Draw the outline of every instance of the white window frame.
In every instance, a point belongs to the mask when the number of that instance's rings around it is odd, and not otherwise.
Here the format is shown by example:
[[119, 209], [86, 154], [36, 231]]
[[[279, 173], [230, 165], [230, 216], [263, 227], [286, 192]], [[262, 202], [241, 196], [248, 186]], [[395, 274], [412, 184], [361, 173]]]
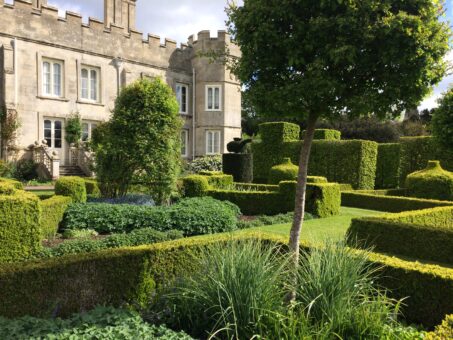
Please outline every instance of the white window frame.
[[[221, 139], [222, 135], [220, 130], [206, 130], [206, 155], [217, 155], [221, 153]], [[218, 143], [219, 144], [215, 145], [215, 137], [216, 133], [218, 136]], [[212, 140], [212, 148], [210, 148], [210, 138], [214, 138]]]
[[[189, 86], [185, 84], [179, 83], [177, 83], [176, 86], [176, 95], [179, 107], [179, 113], [182, 114], [188, 114], [189, 102]], [[184, 88], [186, 92], [185, 99], [185, 110], [181, 109], [183, 108], [182, 97], [182, 89]], [[181, 89], [181, 92], [179, 92], [179, 89]]]
[[[100, 123], [96, 122], [88, 121], [82, 121], [82, 134], [81, 141], [84, 142], [90, 141], [92, 138], [92, 132], [94, 129], [94, 128], [98, 127]], [[84, 128], [83, 130], [85, 123], [88, 127], [87, 134], [87, 138], [88, 139], [84, 140], [84, 132], [85, 134]]]
[[[95, 103], [101, 103], [101, 68], [82, 64], [80, 67], [79, 78], [80, 76], [80, 91], [79, 95], [81, 101]], [[87, 86], [87, 97], [83, 97], [83, 78], [82, 74], [85, 69], [88, 73]], [[92, 99], [92, 71], [96, 72], [96, 85], [95, 83], [96, 91], [96, 99]]]
[[[41, 92], [43, 97], [58, 98], [64, 98], [64, 90], [65, 88], [64, 83], [64, 76], [65, 72], [64, 67], [64, 61], [55, 59], [46, 58], [42, 58], [41, 65]], [[55, 64], [60, 66], [60, 81], [59, 94], [56, 94], [55, 87], [55, 79], [54, 68]], [[46, 77], [44, 64], [47, 63], [50, 65], [50, 83], [49, 81], [50, 92], [46, 92], [46, 85], [45, 81]]]
[[[222, 111], [222, 86], [220, 85], [206, 85], [205, 96], [205, 110], [208, 111]], [[219, 105], [217, 109], [215, 106], [215, 90], [218, 89], [219, 91]], [[209, 107], [209, 90], [212, 90], [213, 96], [213, 98], [212, 107]]]
[[[181, 156], [185, 158], [188, 157], [189, 138], [189, 130], [187, 129], [183, 129], [181, 132], [181, 141], [183, 144], [181, 146]], [[184, 142], [183, 143], [183, 138], [184, 138]], [[184, 149], [184, 153], [183, 151]]]
[[[45, 117], [43, 120], [42, 124], [43, 138], [45, 140], [49, 139], [51, 143], [48, 143], [48, 147], [52, 150], [62, 150], [64, 149], [65, 135], [64, 137], [65, 126], [64, 121], [63, 119], [53, 118], [49, 118]], [[56, 147], [56, 143], [57, 137], [56, 139], [55, 132], [56, 131], [55, 126], [56, 122], [60, 123], [60, 132], [61, 138], [57, 138], [60, 140], [61, 145], [60, 147]], [[46, 130], [48, 130], [50, 129], [51, 134], [50, 138], [46, 138]], [[50, 127], [51, 128], [47, 129], [45, 125], [47, 121], [50, 122]]]

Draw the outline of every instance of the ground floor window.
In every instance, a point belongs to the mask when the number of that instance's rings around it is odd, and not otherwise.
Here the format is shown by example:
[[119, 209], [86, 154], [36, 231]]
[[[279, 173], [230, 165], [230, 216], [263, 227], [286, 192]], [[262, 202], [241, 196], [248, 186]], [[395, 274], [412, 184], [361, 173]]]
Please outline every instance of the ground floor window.
[[89, 122], [83, 122], [82, 125], [82, 141], [86, 142], [87, 141], [91, 140], [93, 130], [97, 127], [97, 123]]
[[44, 138], [46, 141], [49, 148], [61, 149], [62, 147], [63, 128], [63, 124], [62, 120], [52, 119], [45, 119], [44, 122]]
[[207, 155], [211, 155], [220, 154], [220, 146], [221, 132], [217, 130], [209, 130], [207, 131], [206, 132], [206, 153]]
[[189, 136], [189, 131], [187, 130], [182, 130], [181, 133], [181, 154], [183, 157], [187, 157], [188, 155]]

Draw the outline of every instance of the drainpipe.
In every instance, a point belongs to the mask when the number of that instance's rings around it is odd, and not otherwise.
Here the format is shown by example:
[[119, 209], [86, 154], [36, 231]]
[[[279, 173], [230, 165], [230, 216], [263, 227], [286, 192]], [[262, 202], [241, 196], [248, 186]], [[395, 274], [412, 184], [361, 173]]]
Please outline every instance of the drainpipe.
[[192, 141], [192, 158], [194, 161], [195, 157], [196, 151], [195, 152], [196, 144], [196, 72], [194, 67], [193, 70], [193, 98], [192, 102], [193, 108], [192, 120], [193, 124]]
[[18, 53], [17, 42], [17, 38], [14, 38], [14, 90], [14, 104], [16, 109], [17, 109], [18, 101]]

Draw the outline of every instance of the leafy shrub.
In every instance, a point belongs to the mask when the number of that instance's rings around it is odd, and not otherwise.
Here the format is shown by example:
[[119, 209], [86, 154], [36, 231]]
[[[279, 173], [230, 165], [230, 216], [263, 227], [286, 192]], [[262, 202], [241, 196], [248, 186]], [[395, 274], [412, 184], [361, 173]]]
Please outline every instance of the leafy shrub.
[[82, 138], [82, 121], [80, 113], [76, 112], [75, 113], [71, 113], [66, 119], [65, 128], [65, 140], [66, 140], [68, 144], [74, 144], [79, 143]]
[[65, 320], [59, 319], [40, 319], [29, 317], [25, 317], [11, 320], [0, 317], [0, 337], [4, 339], [39, 339], [48, 340], [85, 339], [159, 339], [165, 340], [176, 339], [183, 339], [188, 340], [192, 338], [182, 332], [175, 332], [163, 326], [156, 326], [148, 324], [142, 319], [138, 313], [125, 309], [116, 309], [112, 307], [99, 307], [91, 311], [80, 314], [76, 314]]
[[113, 233], [129, 232], [135, 229], [152, 228], [161, 231], [166, 231], [174, 229], [182, 231], [185, 236], [231, 231], [236, 229], [238, 208], [229, 203], [217, 201], [211, 198], [193, 198], [184, 199], [169, 207], [153, 207], [126, 205], [94, 204], [75, 204], [70, 206], [65, 215], [64, 222], [64, 229], [93, 229], [102, 234]]
[[94, 237], [99, 235], [95, 230], [89, 229], [82, 229], [80, 230], [66, 230], [62, 235], [64, 239], [86, 239]]
[[189, 163], [188, 167], [190, 172], [197, 174], [203, 171], [222, 171], [222, 159], [220, 155], [218, 156], [208, 156], [197, 158], [190, 163]]
[[85, 186], [87, 194], [88, 195], [90, 195], [90, 197], [99, 197], [101, 196], [101, 192], [97, 180], [93, 179], [89, 179], [85, 178], [84, 180], [85, 182]]
[[[86, 253], [107, 249], [126, 247], [130, 247], [150, 244], [173, 240], [184, 237], [183, 236], [182, 232], [173, 230], [168, 232], [169, 233], [160, 232], [150, 228], [144, 228], [135, 230], [128, 234], [114, 234], [103, 239], [98, 240], [86, 239], [82, 239], [71, 241], [67, 241], [52, 248], [46, 248], [35, 257], [42, 258], [59, 257], [64, 255]], [[67, 235], [73, 235], [80, 236], [84, 232], [80, 230], [78, 231], [71, 231], [71, 234], [64, 233]], [[89, 230], [89, 234], [93, 235], [94, 230]], [[86, 232], [84, 236], [88, 236]]]
[[16, 180], [7, 178], [0, 178], [0, 183], [4, 183], [12, 185], [15, 189], [22, 190], [24, 189], [24, 187], [22, 183]]
[[297, 180], [299, 170], [298, 166], [292, 163], [290, 158], [285, 158], [282, 163], [271, 168], [269, 172], [269, 184], [278, 184], [282, 181], [293, 181]]
[[439, 161], [429, 161], [427, 167], [423, 170], [410, 174], [406, 179], [406, 187], [410, 196], [421, 198], [444, 200], [449, 200], [453, 201], [453, 172], [449, 172], [442, 169]]
[[122, 197], [116, 198], [91, 198], [87, 201], [90, 203], [101, 203], [117, 205], [126, 204], [130, 205], [147, 206], [154, 206], [155, 204], [153, 199], [151, 196], [142, 194], [129, 194]]
[[60, 196], [54, 196], [46, 200], [40, 202], [42, 213], [40, 222], [42, 235], [46, 239], [50, 239], [54, 238], [58, 231], [60, 223], [63, 221], [64, 214], [68, 207], [72, 203], [72, 199], [70, 197]]
[[208, 191], [210, 187], [209, 184], [208, 179], [206, 176], [198, 175], [191, 175], [186, 177], [182, 179], [183, 185], [183, 189], [185, 198], [186, 197], [199, 197], [204, 196], [207, 191]]
[[6, 162], [2, 160], [0, 160], [0, 177], [4, 177], [8, 178], [13, 176], [14, 170], [14, 165], [11, 163]]
[[446, 150], [452, 150], [453, 148], [453, 106], [453, 88], [450, 88], [443, 96], [439, 101], [439, 107], [433, 111], [432, 126], [433, 134], [438, 144], [442, 146]]
[[35, 179], [39, 178], [38, 177], [37, 169], [38, 165], [32, 160], [28, 160], [25, 159], [18, 161], [15, 165], [13, 176], [16, 179], [20, 181], [27, 181]]
[[55, 195], [67, 196], [71, 197], [74, 203], [82, 203], [86, 202], [87, 198], [87, 194], [85, 185], [85, 181], [79, 177], [62, 177], [56, 181], [55, 186]]

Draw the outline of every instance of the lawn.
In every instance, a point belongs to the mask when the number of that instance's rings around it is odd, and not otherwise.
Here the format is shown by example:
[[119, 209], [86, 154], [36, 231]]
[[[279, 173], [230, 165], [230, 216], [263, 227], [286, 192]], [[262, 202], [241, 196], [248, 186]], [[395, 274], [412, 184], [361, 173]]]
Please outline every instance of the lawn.
[[[353, 208], [343, 207], [341, 209], [340, 215], [332, 217], [320, 219], [309, 220], [304, 223], [301, 235], [301, 240], [312, 242], [318, 242], [326, 239], [339, 240], [343, 239], [352, 219], [358, 217], [383, 214], [383, 212]], [[274, 233], [284, 235], [289, 237], [289, 235], [291, 224], [278, 224], [280, 225], [275, 225], [253, 228], [255, 230], [260, 230]]]

